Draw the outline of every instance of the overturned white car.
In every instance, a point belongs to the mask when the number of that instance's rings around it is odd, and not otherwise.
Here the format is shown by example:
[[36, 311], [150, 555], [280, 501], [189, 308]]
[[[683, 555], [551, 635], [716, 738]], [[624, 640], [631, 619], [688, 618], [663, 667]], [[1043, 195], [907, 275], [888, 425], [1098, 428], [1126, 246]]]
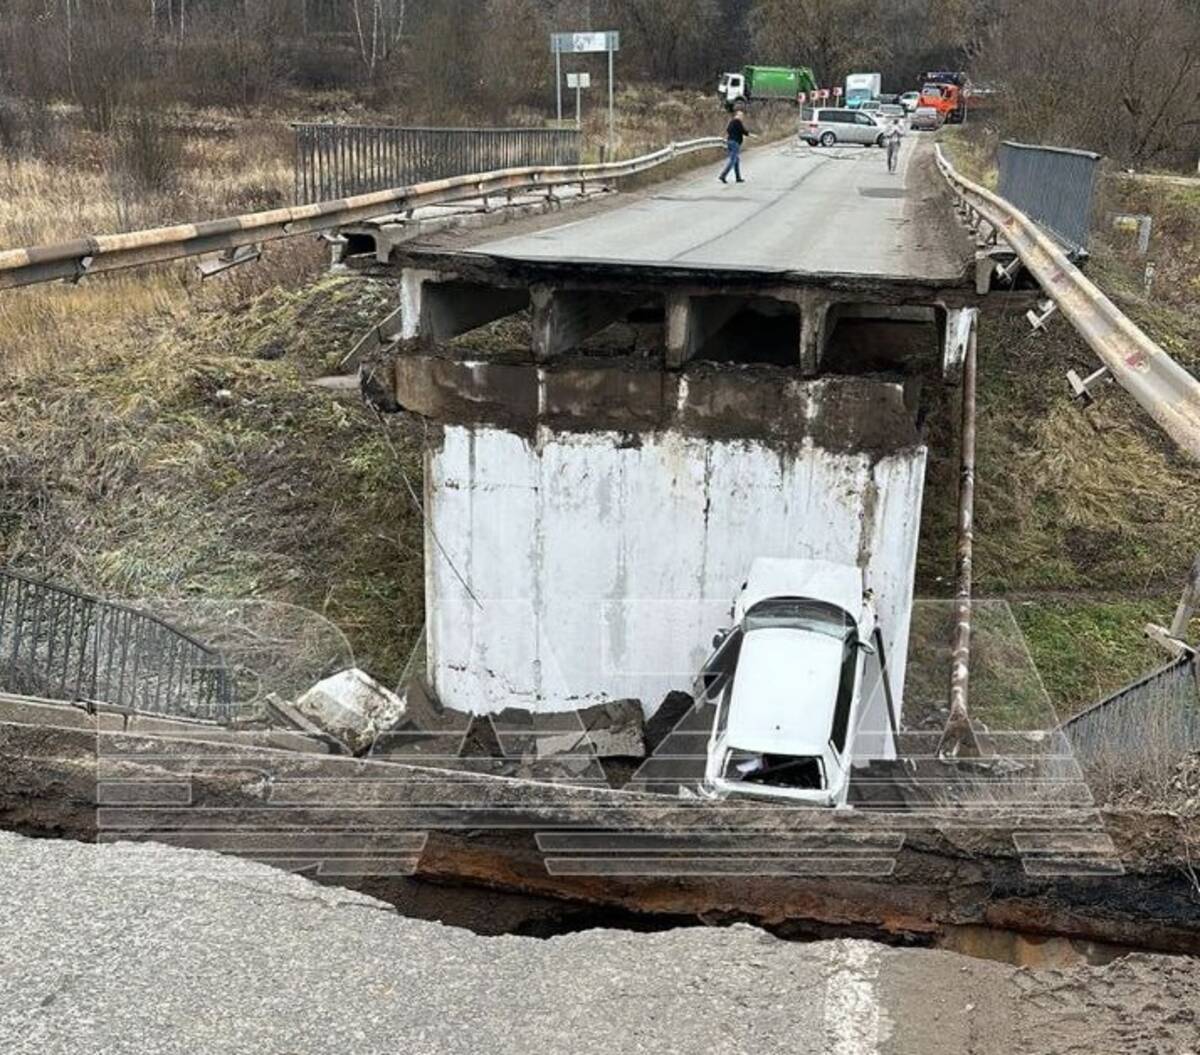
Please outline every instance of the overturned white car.
[[716, 704], [703, 790], [713, 797], [741, 794], [778, 798], [822, 806], [844, 806], [849, 789], [851, 760], [894, 757], [896, 718], [886, 671], [883, 643], [861, 568], [820, 560], [758, 559], [733, 608], [733, 627], [715, 640], [715, 651], [699, 676], [694, 692], [698, 702]]

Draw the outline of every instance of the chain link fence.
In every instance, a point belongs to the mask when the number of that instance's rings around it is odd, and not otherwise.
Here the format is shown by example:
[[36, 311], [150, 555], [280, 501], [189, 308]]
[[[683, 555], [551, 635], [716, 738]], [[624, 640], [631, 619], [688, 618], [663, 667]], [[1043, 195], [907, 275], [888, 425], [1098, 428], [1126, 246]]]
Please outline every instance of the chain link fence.
[[296, 204], [304, 204], [341, 199], [358, 194], [410, 185], [418, 182], [524, 166], [574, 165], [580, 163], [581, 139], [579, 131], [556, 129], [497, 129], [380, 127], [322, 124], [294, 124], [296, 147], [294, 174]]
[[225, 721], [233, 716], [233, 675], [219, 653], [151, 614], [126, 605], [109, 602], [5, 570], [0, 570], [0, 691], [51, 699], [95, 701], [139, 712]]
[[1092, 223], [1094, 193], [1101, 156], [1092, 152], [1004, 141], [999, 150], [999, 195], [1013, 204], [1062, 242], [1071, 253], [1084, 256], [1088, 248]]

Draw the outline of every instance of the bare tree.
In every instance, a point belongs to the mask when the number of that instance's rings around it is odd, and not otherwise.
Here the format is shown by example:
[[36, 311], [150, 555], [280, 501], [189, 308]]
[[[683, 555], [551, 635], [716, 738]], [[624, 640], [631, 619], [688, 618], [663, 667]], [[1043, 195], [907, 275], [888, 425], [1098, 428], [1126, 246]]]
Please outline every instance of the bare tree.
[[878, 67], [888, 55], [889, 45], [882, 31], [878, 8], [854, 0], [758, 0], [750, 14], [750, 27], [757, 61], [811, 66], [824, 84], [836, 84], [856, 69], [870, 69]]
[[1078, 5], [1070, 0], [1012, 0], [983, 65], [988, 75], [1005, 84], [1001, 114], [1007, 132], [1039, 141], [1094, 149], [1136, 166], [1174, 158], [1194, 158], [1200, 146], [1200, 7], [1192, 0], [1094, 0], [1085, 19], [1080, 19]]

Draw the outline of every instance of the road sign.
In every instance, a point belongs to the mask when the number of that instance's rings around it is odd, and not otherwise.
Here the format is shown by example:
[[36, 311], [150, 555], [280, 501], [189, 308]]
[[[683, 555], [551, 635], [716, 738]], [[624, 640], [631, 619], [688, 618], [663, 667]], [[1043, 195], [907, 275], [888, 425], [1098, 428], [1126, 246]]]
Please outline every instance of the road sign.
[[[559, 33], [551, 34], [551, 48], [555, 57], [556, 75], [557, 117], [560, 126], [562, 121], [562, 54], [607, 53], [609, 110], [608, 131], [608, 144], [610, 151], [614, 145], [614, 53], [620, 49], [619, 31], [605, 31], [603, 32]], [[589, 83], [568, 85], [577, 89], [591, 86], [589, 77]], [[577, 96], [577, 124], [578, 120], [579, 101]]]
[[591, 88], [590, 73], [568, 73], [566, 78], [568, 88], [583, 89]]
[[619, 51], [619, 31], [607, 32], [560, 33], [552, 34], [552, 51], [556, 53], [588, 53]]
[[835, 97], [840, 97], [842, 94], [842, 87], [836, 87], [832, 90]]
[[804, 92], [799, 92], [797, 98], [798, 103], [801, 105], [805, 104], [808, 95]]

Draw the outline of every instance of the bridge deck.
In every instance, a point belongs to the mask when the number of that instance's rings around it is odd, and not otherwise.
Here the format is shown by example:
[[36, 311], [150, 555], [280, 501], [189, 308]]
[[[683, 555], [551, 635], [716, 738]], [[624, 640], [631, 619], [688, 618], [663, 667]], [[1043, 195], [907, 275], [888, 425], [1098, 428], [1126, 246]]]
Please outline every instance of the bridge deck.
[[712, 168], [665, 186], [654, 193], [616, 209], [531, 234], [484, 242], [475, 251], [492, 256], [528, 261], [556, 261], [795, 273], [829, 273], [956, 283], [972, 272], [973, 247], [955, 220], [941, 179], [933, 168], [931, 140], [910, 135], [904, 143], [897, 173], [887, 173], [884, 151], [868, 147], [811, 148], [792, 142], [748, 155], [744, 165], [747, 183], [720, 185]]
[[673, 280], [696, 284], [754, 288], [769, 276], [786, 285], [867, 289], [911, 299], [939, 291], [974, 298], [975, 246], [955, 217], [949, 193], [934, 163], [931, 140], [910, 136], [903, 147], [898, 173], [888, 175], [883, 151], [868, 147], [811, 148], [791, 142], [751, 152], [745, 160], [746, 184], [719, 184], [715, 165], [654, 187], [573, 208], [569, 214], [520, 219], [506, 224], [501, 239], [494, 230], [448, 231], [416, 237], [393, 217], [350, 227], [346, 233], [374, 245], [374, 264], [357, 257], [355, 267], [375, 271], [380, 263], [477, 274], [510, 274], [530, 282], [574, 275], [590, 283]]

